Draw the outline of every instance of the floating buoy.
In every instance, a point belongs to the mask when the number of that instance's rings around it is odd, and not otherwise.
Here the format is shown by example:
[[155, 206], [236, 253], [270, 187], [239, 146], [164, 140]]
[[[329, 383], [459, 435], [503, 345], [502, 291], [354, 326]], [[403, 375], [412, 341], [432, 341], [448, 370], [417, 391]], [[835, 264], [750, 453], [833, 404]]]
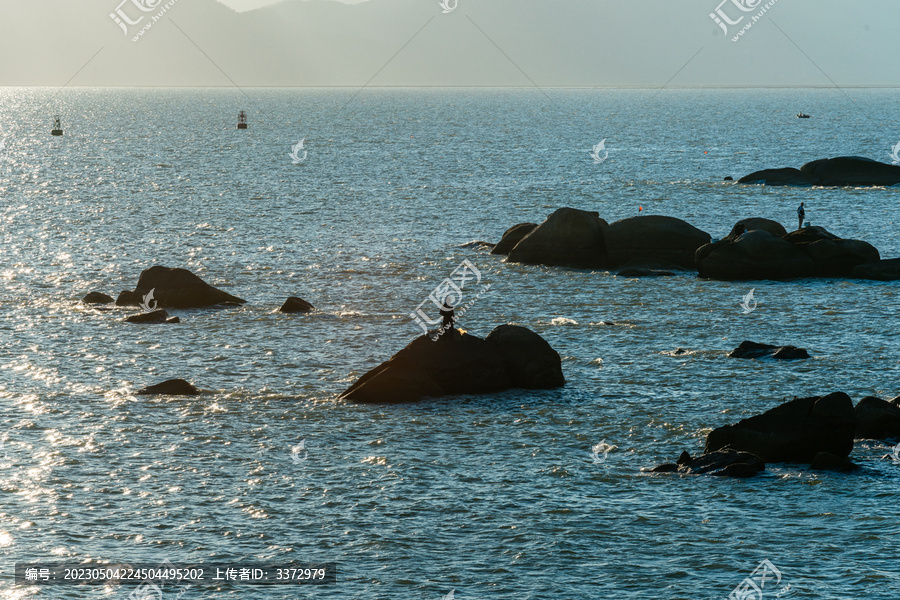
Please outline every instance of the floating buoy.
[[60, 117], [57, 115], [54, 119], [54, 123], [53, 128], [51, 131], [51, 135], [56, 136], [63, 136], [63, 131], [61, 125]]
[[247, 129], [248, 127], [245, 111], [240, 111], [237, 125], [237, 129]]

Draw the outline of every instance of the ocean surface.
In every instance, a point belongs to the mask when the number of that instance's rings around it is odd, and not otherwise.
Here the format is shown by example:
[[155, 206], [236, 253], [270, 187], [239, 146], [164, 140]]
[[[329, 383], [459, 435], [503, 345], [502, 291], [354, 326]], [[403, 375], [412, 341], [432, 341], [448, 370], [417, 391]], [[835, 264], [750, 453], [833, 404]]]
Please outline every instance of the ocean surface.
[[[844, 154], [885, 160], [900, 137], [898, 90], [851, 90], [64, 89], [4, 88], [0, 92], [0, 470], [0, 597], [7, 599], [129, 598], [134, 586], [50, 587], [13, 585], [13, 564], [20, 561], [338, 563], [337, 584], [313, 587], [194, 586], [179, 597], [208, 599], [387, 598], [402, 600], [477, 599], [724, 599], [766, 558], [781, 574], [764, 587], [765, 598], [896, 599], [900, 593], [897, 553], [900, 466], [887, 459], [891, 443], [857, 442], [851, 458], [863, 468], [854, 474], [810, 472], [807, 465], [774, 465], [752, 480], [652, 475], [646, 470], [702, 448], [706, 433], [791, 399], [842, 390], [855, 398], [900, 396], [899, 284], [848, 280], [728, 283], [683, 276], [637, 281], [606, 272], [511, 264], [465, 243], [496, 240], [514, 223], [539, 221], [563, 206], [596, 211], [609, 222], [642, 213], [680, 217], [720, 239], [741, 218], [759, 215], [796, 228], [795, 208], [803, 200], [810, 223], [874, 244], [886, 258], [899, 257], [898, 188], [816, 189], [733, 185], [722, 178]], [[482, 337], [500, 323], [516, 323], [537, 331], [560, 353], [567, 384], [563, 389], [430, 399], [411, 405], [369, 406], [338, 401], [339, 392], [422, 333], [408, 315], [465, 259], [489, 286], [462, 318], [459, 326]], [[181, 325], [134, 325], [122, 321], [136, 309], [86, 306], [78, 301], [88, 292], [133, 289], [142, 270], [154, 265], [188, 268], [212, 284], [249, 302], [238, 309], [171, 310]], [[813, 359], [786, 363], [726, 359], [742, 339], [807, 347]], [[199, 397], [136, 396], [136, 389], [178, 376], [205, 390]], [[293, 294], [317, 306], [309, 316], [275, 312]], [[752, 288], [759, 307], [744, 315], [739, 303]], [[597, 463], [589, 453], [601, 441], [616, 447]], [[588, 153], [603, 139], [609, 157], [598, 165]], [[295, 165], [288, 153], [303, 138], [307, 158]], [[64, 137], [48, 135], [54, 114], [61, 115]], [[249, 130], [235, 129], [239, 110], [247, 110]]]

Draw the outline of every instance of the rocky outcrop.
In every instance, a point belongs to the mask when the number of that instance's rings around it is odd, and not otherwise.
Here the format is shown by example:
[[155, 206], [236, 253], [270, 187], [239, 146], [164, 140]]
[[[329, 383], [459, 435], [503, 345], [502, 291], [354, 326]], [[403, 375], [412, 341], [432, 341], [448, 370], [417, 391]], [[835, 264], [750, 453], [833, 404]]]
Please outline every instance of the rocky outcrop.
[[819, 179], [817, 185], [828, 186], [888, 186], [900, 183], [900, 166], [878, 162], [868, 158], [851, 156], [816, 160], [805, 164], [800, 169], [803, 173]]
[[862, 279], [884, 281], [891, 281], [900, 280], [900, 259], [887, 259], [864, 263], [858, 265], [852, 268], [850, 272], [850, 277], [858, 279]]
[[741, 234], [735, 239], [730, 235], [722, 240], [700, 247], [696, 253], [696, 263], [700, 277], [721, 280], [785, 279], [807, 276], [813, 269], [813, 261], [808, 255], [789, 242], [762, 229], [758, 229]]
[[82, 298], [81, 302], [88, 304], [106, 304], [114, 302], [114, 299], [109, 295], [94, 291], [89, 293]]
[[696, 266], [694, 258], [698, 248], [710, 242], [710, 235], [682, 220], [673, 217], [653, 215], [645, 215], [624, 219], [611, 224], [603, 231], [608, 265], [614, 267], [634, 260], [655, 261], [664, 261], [675, 264], [683, 268], [692, 269]]
[[508, 255], [512, 248], [522, 240], [527, 235], [539, 226], [534, 223], [520, 223], [508, 229], [503, 235], [500, 241], [491, 249], [491, 254], [500, 255]]
[[[139, 305], [146, 297], [151, 308], [199, 308], [222, 304], [242, 304], [246, 301], [209, 285], [196, 275], [185, 269], [154, 266], [141, 273], [136, 289], [130, 292], [122, 292], [116, 302], [118, 306]], [[153, 292], [152, 299], [147, 295]]]
[[787, 233], [786, 229], [779, 223], [773, 220], [760, 217], [750, 217], [738, 221], [732, 230], [732, 236], [736, 231], [738, 236], [745, 232], [756, 230], [762, 230], [778, 237], [784, 237]]
[[819, 452], [827, 452], [838, 457], [847, 457], [852, 450], [856, 420], [851, 399], [841, 391], [826, 396], [794, 399], [764, 413], [714, 430], [707, 437], [705, 452], [709, 453], [727, 447], [756, 455], [766, 462], [811, 462]]
[[743, 184], [763, 184], [771, 186], [811, 186], [819, 184], [819, 179], [798, 169], [788, 168], [767, 169], [755, 172], [738, 179], [738, 183]]
[[787, 241], [808, 255], [813, 262], [812, 270], [809, 276], [828, 277], [849, 277], [854, 267], [867, 263], [880, 260], [879, 252], [875, 247], [863, 241], [858, 240], [842, 239], [821, 227], [812, 226], [797, 230], [787, 234], [783, 239]]
[[525, 236], [510, 251], [506, 261], [516, 263], [568, 266], [580, 268], [602, 268], [607, 264], [604, 241], [604, 230], [609, 226], [597, 213], [570, 208], [561, 208], [554, 212], [542, 223]]
[[160, 383], [142, 388], [135, 393], [141, 395], [199, 395], [200, 391], [186, 380], [180, 379], [171, 379]]
[[855, 407], [856, 426], [854, 435], [856, 439], [876, 439], [883, 440], [895, 438], [900, 438], [900, 406], [888, 401], [874, 397], [865, 397]]
[[750, 477], [765, 469], [765, 462], [754, 454], [735, 450], [730, 448], [725, 448], [707, 453], [693, 459], [685, 450], [675, 464], [664, 464], [652, 469], [652, 472], [663, 473], [670, 472], [689, 475], [707, 474], [713, 476], [725, 476], [741, 478]]
[[451, 328], [435, 341], [428, 335], [420, 336], [386, 362], [366, 373], [340, 396], [346, 400], [369, 403], [389, 403], [412, 402], [428, 396], [434, 397], [447, 395], [492, 393], [512, 388], [540, 389], [563, 386], [565, 382], [562, 374], [560, 357], [540, 336], [522, 327], [503, 324], [490, 333], [485, 340]]
[[129, 323], [149, 324], [170, 323], [179, 323], [181, 320], [177, 317], [169, 317], [169, 314], [164, 310], [160, 309], [152, 311], [140, 313], [126, 317], [125, 321]]
[[814, 186], [888, 186], [900, 183], [900, 166], [884, 163], [861, 157], [838, 157], [834, 158], [814, 160], [803, 165], [799, 170], [792, 168], [768, 169], [752, 173], [739, 179], [737, 183], [752, 184]]
[[743, 341], [737, 348], [728, 354], [729, 358], [751, 359], [764, 358], [770, 358], [786, 360], [801, 359], [808, 359], [810, 357], [806, 349], [800, 348], [793, 346], [777, 346], [747, 341]]
[[307, 313], [313, 311], [314, 307], [308, 302], [298, 297], [288, 297], [284, 304], [279, 308], [279, 312], [286, 313]]
[[842, 472], [850, 472], [860, 468], [847, 457], [837, 456], [827, 452], [818, 452], [811, 461], [810, 470], [822, 470]]

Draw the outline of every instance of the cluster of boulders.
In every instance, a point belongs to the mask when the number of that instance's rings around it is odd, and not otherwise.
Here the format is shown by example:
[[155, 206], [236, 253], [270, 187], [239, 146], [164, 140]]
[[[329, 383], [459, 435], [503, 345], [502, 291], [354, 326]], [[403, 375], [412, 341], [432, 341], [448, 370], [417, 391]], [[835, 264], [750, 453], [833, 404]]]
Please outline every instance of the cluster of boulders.
[[680, 219], [664, 216], [637, 216], [608, 224], [595, 212], [561, 207], [540, 224], [523, 223], [510, 228], [492, 250], [492, 254], [507, 254], [506, 262], [584, 268], [617, 269], [619, 275], [631, 277], [671, 275], [680, 271], [696, 270], [702, 278], [725, 280], [782, 279], [808, 277], [836, 277], [887, 280], [900, 279], [900, 259], [882, 260], [877, 249], [864, 241], [840, 238], [821, 227], [808, 227], [788, 233], [778, 222], [762, 218], [750, 218], [739, 221], [724, 239], [713, 242], [709, 234]]
[[[246, 303], [246, 300], [236, 297], [210, 285], [187, 269], [154, 266], [143, 271], [134, 290], [122, 291], [115, 300], [109, 295], [95, 291], [87, 294], [81, 301], [87, 304], [109, 304], [115, 302], [116, 306], [142, 306], [146, 311], [124, 318], [127, 323], [180, 323], [179, 317], [170, 317], [164, 307], [179, 309], [202, 308], [214, 306], [239, 306]], [[292, 296], [288, 298], [278, 311], [285, 313], [305, 313], [314, 310], [313, 305], [301, 298]]]
[[708, 434], [703, 455], [693, 458], [685, 451], [675, 463], [661, 465], [651, 471], [743, 477], [750, 476], [764, 469], [766, 463], [809, 463], [812, 470], [852, 471], [858, 468], [849, 458], [854, 446], [854, 440], [867, 439], [885, 440], [900, 437], [900, 397], [889, 401], [873, 397], [864, 398], [854, 407], [851, 398], [841, 391], [823, 396], [796, 398], [761, 414], [715, 429]]
[[550, 389], [565, 385], [559, 354], [538, 334], [524, 327], [512, 325], [499, 325], [484, 339], [451, 328], [438, 337], [421, 335], [387, 361], [366, 373], [344, 392], [340, 397], [353, 401], [367, 403], [399, 403], [416, 401], [424, 397], [436, 397], [448, 395], [493, 393], [513, 388], [536, 389]]
[[900, 183], [900, 166], [876, 161], [867, 158], [851, 156], [815, 160], [805, 164], [800, 169], [790, 168], [764, 169], [739, 178], [738, 183], [747, 184], [763, 184], [773, 186], [890, 186]]
[[711, 240], [708, 234], [677, 218], [664, 216], [643, 216], [624, 219], [610, 224], [599, 217], [599, 213], [571, 208], [561, 208], [554, 212], [542, 224], [524, 223], [510, 228], [492, 250], [492, 254], [508, 254], [507, 262], [591, 268], [622, 268], [637, 271], [643, 270], [649, 275], [694, 268], [694, 255], [698, 248]]

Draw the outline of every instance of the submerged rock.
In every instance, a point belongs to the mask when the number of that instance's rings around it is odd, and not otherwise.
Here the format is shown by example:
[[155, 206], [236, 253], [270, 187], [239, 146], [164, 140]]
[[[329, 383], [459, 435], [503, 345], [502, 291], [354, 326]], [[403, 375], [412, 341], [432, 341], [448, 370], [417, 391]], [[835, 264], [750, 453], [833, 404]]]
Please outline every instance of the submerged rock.
[[135, 393], [139, 395], [199, 395], [200, 391], [190, 383], [182, 379], [171, 379], [160, 383], [142, 388]]
[[[131, 323], [139, 323], [148, 324], [165, 323], [169, 322], [169, 316], [167, 311], [161, 309], [137, 314], [126, 317], [125, 321]], [[181, 322], [180, 321], [173, 321], [175, 322]]]
[[847, 457], [836, 456], [828, 452], [818, 452], [812, 460], [810, 466], [811, 470], [824, 470], [842, 472], [850, 472], [860, 468]]
[[418, 337], [389, 360], [366, 373], [340, 396], [345, 399], [368, 403], [395, 403], [416, 401], [424, 397], [464, 394], [485, 394], [513, 388], [540, 389], [564, 386], [560, 356], [538, 335], [525, 328], [511, 325], [498, 326], [485, 340], [451, 328], [435, 341], [428, 335]]
[[623, 277], [651, 277], [674, 276], [678, 273], [683, 273], [687, 270], [678, 265], [664, 261], [660, 261], [636, 259], [621, 265], [616, 274]]
[[790, 168], [766, 169], [754, 172], [738, 179], [738, 183], [745, 184], [763, 184], [771, 186], [811, 186], [819, 184], [819, 179], [811, 174], [805, 173], [798, 169]]
[[765, 469], [765, 463], [761, 458], [751, 453], [735, 450], [731, 448], [724, 448], [704, 454], [696, 458], [692, 458], [687, 452], [683, 452], [676, 463], [660, 465], [650, 472], [672, 472], [691, 475], [707, 474], [714, 476], [724, 476], [742, 478], [750, 477]]
[[110, 296], [106, 294], [94, 291], [89, 293], [82, 298], [81, 302], [88, 304], [106, 304], [114, 302], [114, 299]]
[[517, 263], [568, 266], [580, 268], [600, 268], [607, 264], [603, 234], [608, 224], [596, 213], [570, 208], [561, 208], [554, 212], [542, 223], [525, 236], [510, 250], [507, 261], [513, 263]]
[[729, 358], [751, 359], [764, 358], [770, 358], [786, 360], [801, 359], [808, 359], [810, 357], [806, 349], [800, 348], [793, 346], [777, 346], [747, 341], [743, 341], [737, 348], [728, 354]]
[[811, 462], [818, 452], [827, 452], [838, 457], [847, 457], [852, 450], [856, 420], [851, 399], [841, 391], [820, 397], [797, 398], [756, 416], [713, 430], [707, 437], [705, 452], [709, 453], [726, 447], [755, 454], [765, 462]]
[[279, 308], [279, 312], [286, 313], [305, 313], [310, 312], [315, 309], [310, 303], [298, 297], [288, 297], [284, 304]]
[[532, 231], [539, 226], [534, 223], [520, 223], [508, 229], [503, 235], [500, 241], [491, 249], [491, 254], [500, 255], [508, 255], [512, 248], [522, 240], [527, 235]]
[[136, 289], [131, 292], [121, 292], [116, 302], [117, 305], [139, 305], [152, 290], [151, 307], [194, 308], [201, 308], [225, 303], [242, 304], [246, 301], [209, 285], [196, 275], [185, 269], [154, 266], [141, 273]]

